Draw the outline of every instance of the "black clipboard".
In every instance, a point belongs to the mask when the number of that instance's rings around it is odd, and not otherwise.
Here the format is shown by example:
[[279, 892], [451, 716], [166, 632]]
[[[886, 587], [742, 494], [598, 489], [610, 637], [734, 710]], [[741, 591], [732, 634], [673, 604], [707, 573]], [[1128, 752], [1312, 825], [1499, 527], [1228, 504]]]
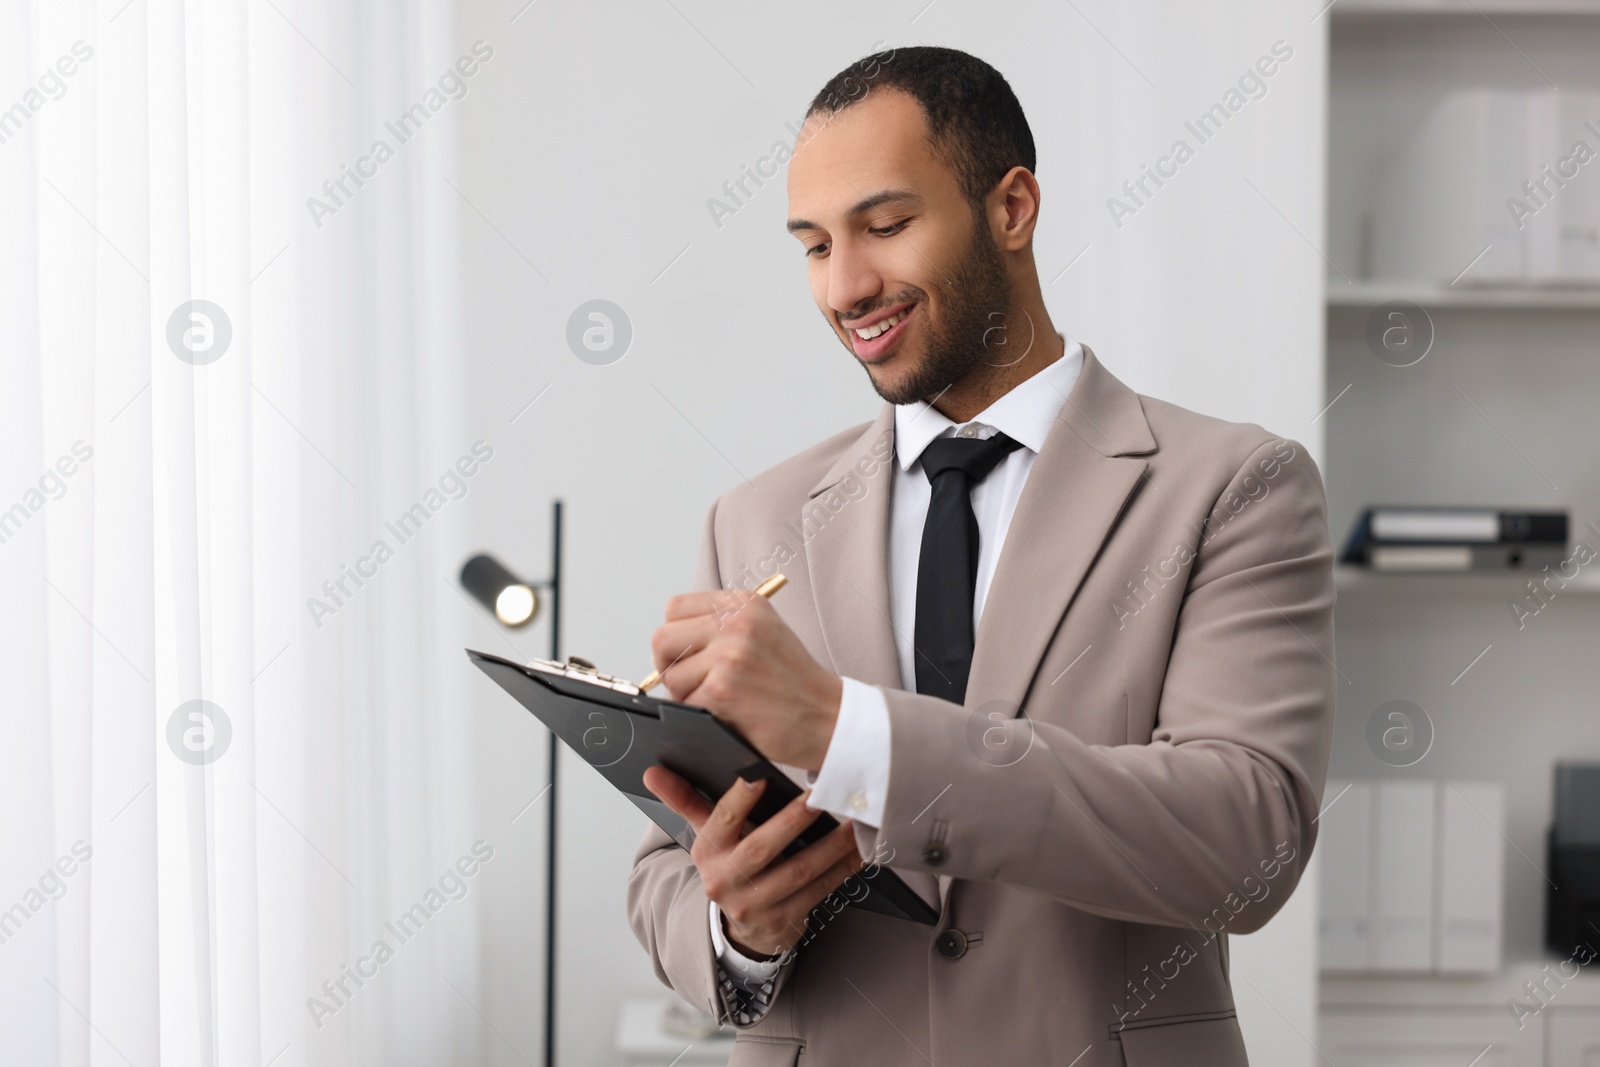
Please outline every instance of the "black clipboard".
[[[693, 845], [694, 829], [643, 786], [644, 769], [659, 764], [683, 777], [714, 804], [738, 779], [767, 779], [767, 786], [751, 813], [751, 821], [760, 825], [802, 792], [786, 774], [705, 709], [643, 694], [633, 683], [601, 673], [583, 660], [517, 662], [466, 648], [469, 658], [685, 849]], [[836, 889], [834, 897], [869, 911], [934, 926], [939, 913], [892, 871], [880, 865], [870, 865], [856, 876], [867, 892], [847, 895]], [[786, 856], [827, 835], [840, 824], [825, 811], [784, 850]]]

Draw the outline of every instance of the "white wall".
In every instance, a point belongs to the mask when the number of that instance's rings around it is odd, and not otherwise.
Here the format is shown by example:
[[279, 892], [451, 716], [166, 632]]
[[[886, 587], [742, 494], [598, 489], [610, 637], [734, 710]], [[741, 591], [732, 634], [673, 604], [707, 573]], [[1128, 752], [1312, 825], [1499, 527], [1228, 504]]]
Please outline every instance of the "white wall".
[[[1259, 422], [1321, 451], [1322, 259], [1326, 20], [1310, 21], [1321, 5], [1248, 0], [1218, 11], [1142, 3], [974, 5], [916, 0], [867, 12], [836, 0], [775, 11], [713, 0], [585, 5], [466, 0], [459, 37], [489, 41], [496, 53], [462, 105], [466, 349], [472, 422], [498, 449], [471, 501], [483, 545], [536, 576], [545, 569], [548, 500], [569, 502], [567, 649], [611, 671], [644, 674], [648, 639], [666, 597], [688, 586], [701, 517], [716, 494], [840, 428], [871, 417], [879, 402], [811, 305], [798, 246], [782, 230], [787, 195], [775, 180], [718, 229], [705, 201], [788, 132], [821, 82], [878, 42], [961, 46], [996, 64], [1010, 79], [1034, 125], [1044, 197], [1036, 254], [1056, 324], [1089, 344], [1133, 387], [1223, 417]], [[624, 921], [624, 883], [643, 819], [584, 765], [568, 760], [563, 771], [561, 1062], [605, 1063], [617, 995], [659, 988]], [[1314, 903], [1309, 882], [1266, 932], [1234, 942], [1239, 1006], [1256, 1063], [1311, 1063], [1314, 1028]], [[540, 802], [507, 831], [507, 876], [483, 899], [489, 1014], [524, 1055], [539, 1051]], [[1105, 201], [1186, 133], [1182, 125], [1214, 102], [1279, 39], [1294, 56], [1137, 214], [1113, 226]], [[471, 714], [485, 749], [480, 802], [510, 819], [542, 784], [543, 736], [485, 681]], [[576, 360], [563, 339], [569, 313], [594, 297], [621, 304], [634, 324], [632, 348], [618, 364], [598, 368]], [[545, 654], [542, 632], [512, 638], [526, 656]], [[485, 624], [478, 647], [507, 647]], [[522, 1062], [502, 1043], [493, 1063]]]

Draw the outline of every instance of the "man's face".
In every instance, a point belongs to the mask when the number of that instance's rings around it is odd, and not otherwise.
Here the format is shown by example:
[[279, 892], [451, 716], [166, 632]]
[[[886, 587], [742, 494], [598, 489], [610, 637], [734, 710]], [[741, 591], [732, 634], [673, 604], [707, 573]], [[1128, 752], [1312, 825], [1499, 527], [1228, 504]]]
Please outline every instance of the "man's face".
[[[803, 127], [788, 175], [791, 231], [804, 245], [813, 297], [841, 341], [862, 364], [880, 397], [897, 404], [934, 398], [977, 366], [1004, 362], [986, 339], [1003, 341], [1011, 297], [1010, 280], [985, 218], [977, 218], [955, 175], [929, 144], [925, 116], [913, 97], [897, 90], [878, 90], [840, 113], [813, 115]], [[880, 329], [890, 327], [870, 339], [857, 331]]]

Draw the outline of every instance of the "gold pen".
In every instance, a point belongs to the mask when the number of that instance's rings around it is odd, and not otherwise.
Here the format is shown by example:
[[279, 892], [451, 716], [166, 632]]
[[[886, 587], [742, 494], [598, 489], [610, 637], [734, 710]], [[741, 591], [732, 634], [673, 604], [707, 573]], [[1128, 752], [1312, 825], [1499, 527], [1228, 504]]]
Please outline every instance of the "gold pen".
[[[754, 591], [758, 595], [764, 598], [769, 598], [787, 583], [787, 577], [781, 573], [776, 573], [759, 584]], [[640, 692], [647, 692], [661, 681], [663, 671], [653, 671], [639, 686]]]

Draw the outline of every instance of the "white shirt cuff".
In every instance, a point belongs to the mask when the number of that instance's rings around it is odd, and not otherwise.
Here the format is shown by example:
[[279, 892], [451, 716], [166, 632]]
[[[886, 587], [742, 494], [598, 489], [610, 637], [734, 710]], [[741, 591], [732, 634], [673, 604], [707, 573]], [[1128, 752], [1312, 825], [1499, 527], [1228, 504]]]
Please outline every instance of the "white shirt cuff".
[[730, 978], [750, 992], [777, 974], [781, 960], [759, 961], [750, 959], [731, 945], [723, 934], [721, 912], [715, 901], [709, 901], [710, 932], [715, 956]]
[[840, 708], [833, 735], [821, 767], [812, 781], [807, 807], [876, 828], [882, 824], [889, 779], [890, 751], [890, 723], [886, 701], [880, 689], [844, 676]]

